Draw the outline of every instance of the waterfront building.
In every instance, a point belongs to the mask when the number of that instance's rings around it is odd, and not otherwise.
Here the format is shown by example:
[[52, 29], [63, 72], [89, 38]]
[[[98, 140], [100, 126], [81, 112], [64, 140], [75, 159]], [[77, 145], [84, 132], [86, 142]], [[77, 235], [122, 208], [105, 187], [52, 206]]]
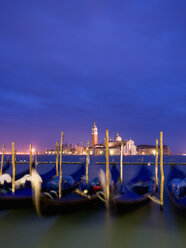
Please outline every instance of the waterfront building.
[[129, 140], [125, 141], [124, 149], [123, 150], [123, 154], [126, 155], [137, 155], [138, 154], [137, 149], [137, 148], [134, 143], [136, 143], [130, 138]]
[[[109, 151], [110, 155], [120, 155], [121, 151], [121, 145], [122, 141], [124, 143], [123, 152], [124, 155], [137, 155], [137, 148], [134, 143], [136, 143], [131, 139], [125, 141], [123, 140], [122, 139], [118, 132], [113, 140], [110, 137], [108, 147], [109, 145]], [[92, 130], [92, 147], [90, 147], [90, 154], [97, 155], [105, 155], [105, 144], [106, 140], [104, 138], [104, 142], [99, 144], [98, 143], [98, 129], [95, 123], [95, 121]]]
[[[154, 145], [139, 145], [137, 146], [138, 154], [141, 155], [155, 155], [156, 150], [156, 146]], [[166, 155], [170, 155], [171, 153], [171, 152], [168, 146], [167, 145], [163, 145], [163, 154]], [[160, 145], [159, 147], [159, 154], [160, 152]]]
[[45, 151], [45, 155], [56, 155], [57, 154], [56, 150], [52, 149], [48, 149]]
[[114, 140], [109, 142], [110, 154], [113, 155], [120, 155], [121, 151], [121, 145], [122, 141], [124, 145], [123, 148], [123, 154], [126, 155], [137, 155], [137, 147], [135, 146], [135, 142], [131, 138], [128, 140], [123, 140], [119, 134], [118, 132]]
[[86, 147], [81, 144], [83, 143], [75, 145], [74, 151], [75, 150], [74, 154], [81, 155], [87, 154], [86, 153]]
[[[76, 152], [76, 151], [73, 144], [63, 144], [63, 154], [69, 155], [77, 153]], [[46, 155], [56, 155], [57, 153], [56, 149], [47, 149], [45, 152]]]
[[[134, 140], [131, 139], [127, 140], [123, 140], [121, 136], [117, 133], [114, 139], [109, 138], [109, 151], [110, 155], [120, 155], [121, 151], [121, 145], [123, 141], [123, 155], [155, 155], [156, 147], [155, 145], [140, 145], [136, 146]], [[92, 135], [92, 145], [90, 148], [90, 155], [105, 155], [105, 145], [106, 142], [105, 138], [103, 142], [98, 144], [98, 129], [95, 122], [94, 122], [91, 133]], [[83, 146], [82, 143], [74, 146], [73, 144], [64, 144], [63, 147], [63, 154], [70, 155], [85, 155], [86, 153], [86, 146]], [[168, 146], [164, 144], [163, 149], [164, 155], [170, 155], [170, 150]], [[45, 153], [47, 155], [55, 155], [57, 150], [53, 149], [51, 150], [46, 150]]]
[[120, 155], [121, 151], [121, 144], [117, 144], [117, 145], [109, 147], [109, 151], [110, 155]]
[[93, 147], [90, 147], [90, 154], [95, 155], [105, 155], [105, 145], [103, 144], [98, 144]]

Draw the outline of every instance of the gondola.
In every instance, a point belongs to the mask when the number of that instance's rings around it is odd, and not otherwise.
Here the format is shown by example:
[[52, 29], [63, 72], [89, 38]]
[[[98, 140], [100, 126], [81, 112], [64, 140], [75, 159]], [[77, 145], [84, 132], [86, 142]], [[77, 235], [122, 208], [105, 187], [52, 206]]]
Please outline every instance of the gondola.
[[[30, 186], [30, 182], [28, 182], [23, 186], [24, 187], [17, 190], [16, 190], [14, 194], [12, 193], [11, 189], [1, 189], [0, 192], [0, 209], [6, 209], [19, 208], [23, 208], [28, 207], [32, 205], [32, 190]], [[56, 168], [54, 167], [48, 172], [42, 175], [41, 176], [41, 177], [43, 181], [42, 187], [45, 189], [47, 184], [53, 173], [56, 173]], [[84, 165], [81, 165], [77, 172], [72, 175], [73, 176], [74, 174], [74, 184], [77, 184], [77, 180], [80, 180], [80, 176], [84, 175], [85, 171]], [[66, 190], [74, 189], [74, 185], [69, 185], [68, 183], [68, 188], [66, 185]], [[64, 190], [65, 188], [64, 184], [65, 186], [66, 183], [64, 178], [63, 182]]]
[[148, 202], [149, 200], [149, 196], [153, 195], [155, 191], [156, 187], [155, 186], [155, 182], [151, 172], [148, 167], [142, 166], [139, 171], [137, 175], [132, 179], [129, 181], [125, 187], [121, 187], [121, 185], [118, 185], [118, 189], [116, 191], [114, 196], [111, 200], [111, 204], [112, 204], [114, 210], [119, 213], [124, 211], [131, 210], [144, 204]]
[[177, 167], [176, 166], [172, 166], [169, 173], [167, 181], [167, 186], [168, 194], [169, 198], [176, 209], [182, 212], [182, 211], [186, 213], [186, 174]]
[[[63, 194], [67, 194], [72, 191], [79, 186], [80, 183], [85, 173], [85, 166], [82, 162], [82, 164], [78, 170], [73, 173], [69, 176], [65, 177], [62, 182], [62, 192]], [[51, 179], [52, 180], [44, 181], [46, 182], [42, 184], [42, 192], [49, 192], [47, 193], [52, 194], [55, 192], [59, 189], [59, 176], [56, 176]], [[46, 177], [45, 178], [46, 180]]]
[[[84, 182], [82, 182], [76, 190], [70, 193], [61, 195], [63, 196], [59, 200], [58, 193], [57, 191], [56, 194], [49, 194], [46, 192], [41, 195], [40, 200], [41, 213], [45, 215], [52, 215], [57, 213], [64, 214], [84, 209], [94, 209], [101, 206], [105, 205], [104, 201], [101, 201], [100, 198], [104, 198], [104, 196], [102, 192], [100, 181], [98, 178], [94, 178], [91, 182], [88, 183], [88, 185]], [[111, 172], [113, 184], [111, 191], [114, 191], [113, 187], [115, 187], [119, 179], [119, 173], [115, 165], [112, 166]]]
[[1, 176], [0, 177], [0, 187], [3, 187], [4, 183], [6, 183], [7, 174], [9, 176], [6, 172], [7, 172], [7, 171], [10, 167], [10, 161], [8, 160], [4, 166], [3, 167], [2, 173], [3, 172]]
[[[12, 173], [8, 174], [10, 173], [7, 173], [3, 174], [3, 182], [0, 184], [0, 188], [2, 188], [6, 189], [11, 187], [12, 183]], [[15, 181], [17, 181], [24, 177], [25, 175], [29, 174], [29, 169], [27, 169], [15, 175]]]
[[[31, 186], [31, 184], [29, 180], [26, 180], [29, 178], [30, 174], [30, 169], [28, 168], [20, 172], [15, 175], [15, 185], [17, 189], [24, 188], [32, 187]], [[43, 182], [45, 183], [53, 177], [56, 173], [56, 168], [54, 167], [46, 173], [44, 173], [40, 175]], [[4, 182], [4, 183], [0, 185], [0, 189], [2, 189], [2, 188], [6, 190], [6, 189], [10, 189], [12, 186], [12, 173], [9, 174], [11, 175], [7, 174], [8, 177], [9, 175], [9, 181], [8, 183], [5, 179]], [[35, 162], [32, 163], [32, 168], [35, 168]]]
[[10, 161], [9, 160], [4, 164], [3, 169], [3, 173], [5, 173], [10, 167]]

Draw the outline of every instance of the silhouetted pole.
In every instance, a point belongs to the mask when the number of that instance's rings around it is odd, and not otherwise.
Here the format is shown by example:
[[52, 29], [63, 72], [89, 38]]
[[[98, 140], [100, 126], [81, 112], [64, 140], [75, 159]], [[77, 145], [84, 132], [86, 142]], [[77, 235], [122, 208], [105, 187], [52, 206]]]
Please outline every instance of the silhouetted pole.
[[60, 143], [56, 142], [56, 176], [59, 176], [59, 144]]
[[106, 200], [106, 204], [108, 207], [110, 194], [110, 189], [109, 174], [109, 132], [110, 131], [106, 130], [106, 181], [107, 185], [106, 198], [107, 198]]
[[155, 161], [155, 175], [156, 189], [158, 188], [158, 157], [159, 153], [158, 148], [158, 139], [156, 139], [156, 146]]
[[60, 150], [60, 173], [59, 188], [59, 198], [61, 198], [62, 194], [62, 159], [63, 145], [64, 132], [62, 132], [61, 135]]
[[30, 171], [29, 169], [30, 173], [31, 176], [32, 172], [32, 146], [31, 143], [29, 149], [30, 147], [30, 154], [29, 167]]
[[160, 207], [162, 211], [163, 208], [163, 201], [164, 185], [164, 178], [163, 163], [163, 132], [160, 132], [160, 165], [161, 177], [161, 181], [160, 196]]
[[87, 143], [86, 156], [86, 184], [88, 184], [88, 174], [89, 160], [89, 140]]
[[4, 159], [5, 145], [3, 145], [3, 149], [1, 159], [1, 168], [0, 175], [4, 174], [3, 173], [3, 169]]

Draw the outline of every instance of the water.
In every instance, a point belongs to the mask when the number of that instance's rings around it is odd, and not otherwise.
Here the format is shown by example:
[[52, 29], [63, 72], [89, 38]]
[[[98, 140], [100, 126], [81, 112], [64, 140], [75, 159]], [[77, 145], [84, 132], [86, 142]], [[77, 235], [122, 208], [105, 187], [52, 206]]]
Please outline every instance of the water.
[[[2, 247], [36, 247], [40, 248], [61, 247], [69, 248], [76, 247], [86, 247], [90, 248], [95, 247], [97, 248], [102, 247], [148, 247], [155, 248], [159, 247], [180, 248], [185, 247], [186, 241], [186, 220], [185, 216], [181, 215], [174, 211], [166, 193], [166, 180], [170, 165], [164, 165], [165, 179], [164, 210], [161, 213], [159, 206], [153, 203], [149, 204], [129, 213], [126, 213], [118, 216], [111, 214], [103, 208], [96, 211], [92, 210], [88, 210], [70, 214], [48, 217], [39, 218], [33, 209], [24, 209], [4, 211], [0, 211], [0, 234]], [[105, 169], [105, 165], [95, 165], [96, 162], [105, 160], [104, 156], [92, 156], [89, 170], [90, 180], [97, 175], [99, 168]], [[131, 179], [141, 167], [137, 165], [125, 165], [123, 170], [124, 174], [124, 183]], [[164, 162], [186, 162], [186, 157], [182, 156], [164, 156]], [[64, 176], [69, 174], [77, 169], [77, 165], [63, 165]], [[64, 156], [63, 161], [82, 161], [86, 158], [83, 156]], [[127, 162], [142, 162], [142, 156], [128, 156], [123, 159]], [[38, 161], [55, 161], [55, 156], [39, 156]], [[52, 165], [38, 165], [39, 172], [46, 172]], [[144, 162], [154, 162], [154, 156], [144, 156]], [[17, 165], [17, 172], [26, 168], [26, 165]], [[119, 156], [114, 156], [109, 159], [119, 161]], [[21, 156], [17, 156], [17, 161], [24, 158]], [[186, 172], [186, 166], [182, 165], [181, 168]], [[149, 167], [154, 173], [154, 165]], [[28, 155], [23, 159], [29, 160]]]

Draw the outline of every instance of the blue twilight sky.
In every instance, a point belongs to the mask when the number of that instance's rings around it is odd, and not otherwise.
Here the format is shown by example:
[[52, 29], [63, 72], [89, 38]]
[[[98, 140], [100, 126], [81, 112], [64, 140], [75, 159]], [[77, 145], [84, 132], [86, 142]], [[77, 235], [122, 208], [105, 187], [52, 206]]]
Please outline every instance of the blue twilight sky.
[[164, 131], [164, 141], [173, 152], [186, 152], [186, 1], [176, 0], [135, 0], [106, 1], [96, 0], [80, 0], [38, 1], [1, 0], [0, 5], [0, 148], [4, 143], [9, 151], [11, 147], [11, 141], [15, 141], [17, 150], [28, 150], [30, 142], [41, 151], [47, 148], [55, 148], [55, 142], [60, 139], [60, 131], [65, 130], [65, 142], [86, 144], [87, 140], [91, 138], [91, 128], [95, 119], [99, 132], [99, 143], [103, 140], [107, 127], [112, 138], [118, 133], [125, 139], [133, 138], [136, 144], [154, 144], [159, 135], [159, 131]]

